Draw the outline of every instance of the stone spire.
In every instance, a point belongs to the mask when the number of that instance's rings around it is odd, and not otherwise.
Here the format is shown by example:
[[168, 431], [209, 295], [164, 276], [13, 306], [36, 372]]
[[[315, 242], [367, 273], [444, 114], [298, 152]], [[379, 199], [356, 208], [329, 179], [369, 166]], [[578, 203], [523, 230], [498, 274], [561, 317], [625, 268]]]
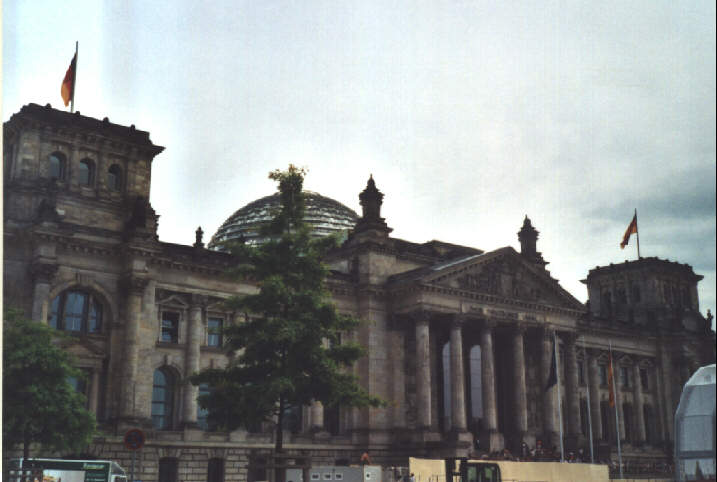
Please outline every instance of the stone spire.
[[522, 227], [518, 233], [518, 237], [521, 247], [521, 254], [525, 259], [542, 267], [544, 267], [548, 263], [543, 260], [541, 253], [537, 252], [537, 241], [539, 233], [532, 225], [531, 221], [526, 214]]
[[371, 175], [364, 190], [360, 193], [359, 197], [362, 208], [362, 217], [358, 220], [354, 230], [354, 234], [366, 232], [372, 232], [379, 236], [386, 237], [392, 230], [386, 223], [380, 212], [384, 194], [379, 191], [376, 187], [374, 179]]

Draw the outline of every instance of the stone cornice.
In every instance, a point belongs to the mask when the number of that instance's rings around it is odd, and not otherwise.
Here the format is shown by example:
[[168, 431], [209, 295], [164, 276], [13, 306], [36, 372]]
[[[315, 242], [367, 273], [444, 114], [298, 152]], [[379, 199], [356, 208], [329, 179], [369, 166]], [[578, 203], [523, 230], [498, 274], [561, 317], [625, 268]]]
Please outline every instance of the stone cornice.
[[583, 315], [585, 311], [566, 308], [507, 298], [501, 296], [474, 292], [445, 286], [435, 285], [427, 283], [417, 283], [409, 286], [398, 289], [392, 291], [392, 294], [399, 296], [405, 294], [416, 292], [424, 292], [442, 294], [474, 301], [497, 305], [509, 306], [539, 312], [561, 314], [573, 317], [577, 317]]

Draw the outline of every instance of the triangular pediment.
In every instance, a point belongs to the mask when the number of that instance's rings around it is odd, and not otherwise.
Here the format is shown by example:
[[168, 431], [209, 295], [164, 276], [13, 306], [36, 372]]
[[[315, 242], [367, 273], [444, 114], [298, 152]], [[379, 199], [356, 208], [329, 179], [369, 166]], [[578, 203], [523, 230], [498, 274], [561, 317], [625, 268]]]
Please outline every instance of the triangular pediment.
[[583, 310], [583, 305], [562, 287], [547, 271], [528, 262], [510, 246], [490, 252], [440, 264], [431, 268], [430, 272], [424, 271], [422, 276], [416, 281], [463, 291], [495, 296], [505, 299], [560, 307], [570, 309]]

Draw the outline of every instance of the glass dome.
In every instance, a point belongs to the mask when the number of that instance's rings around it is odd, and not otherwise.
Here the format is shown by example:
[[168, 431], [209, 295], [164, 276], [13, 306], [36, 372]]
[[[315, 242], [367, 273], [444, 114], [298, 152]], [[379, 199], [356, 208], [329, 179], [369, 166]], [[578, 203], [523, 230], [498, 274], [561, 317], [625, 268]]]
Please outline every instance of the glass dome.
[[[214, 235], [208, 245], [210, 249], [219, 250], [222, 242], [229, 240], [236, 240], [243, 238], [247, 244], [259, 244], [266, 240], [260, 235], [260, 228], [271, 220], [274, 211], [280, 209], [280, 193], [275, 194], [258, 199], [239, 209], [224, 222]], [[304, 191], [306, 208], [305, 213], [305, 220], [312, 228], [312, 234], [318, 237], [330, 235], [336, 233], [346, 233], [355, 226], [358, 216], [353, 210], [334, 200], [311, 191]]]

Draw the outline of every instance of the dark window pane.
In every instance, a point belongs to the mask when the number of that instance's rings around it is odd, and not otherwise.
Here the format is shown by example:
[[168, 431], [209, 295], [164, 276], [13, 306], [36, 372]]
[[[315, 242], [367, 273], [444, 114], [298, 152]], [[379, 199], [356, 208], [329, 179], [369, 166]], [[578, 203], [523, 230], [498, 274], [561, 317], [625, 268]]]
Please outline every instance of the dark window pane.
[[102, 306], [96, 302], [95, 298], [90, 298], [89, 312], [88, 327], [88, 332], [92, 333], [101, 331], [102, 319]]
[[159, 473], [158, 478], [159, 482], [177, 482], [178, 478], [178, 461], [176, 458], [164, 457], [159, 460]]
[[173, 411], [173, 377], [161, 369], [157, 369], [154, 373], [153, 389], [152, 408], [152, 419], [154, 427], [160, 430], [171, 428], [171, 423]]
[[89, 159], [84, 159], [79, 163], [78, 170], [78, 181], [80, 185], [86, 186], [90, 186], [93, 182], [94, 166], [93, 162]]
[[222, 346], [222, 336], [221, 331], [223, 327], [223, 320], [220, 318], [208, 318], [208, 333], [207, 346], [220, 347]]
[[224, 482], [224, 460], [220, 458], [213, 458], [209, 459], [208, 463], [207, 482]]
[[122, 184], [122, 171], [120, 167], [115, 164], [110, 167], [108, 171], [107, 180], [107, 185], [109, 190], [114, 191], [120, 191]]
[[[199, 427], [204, 430], [209, 430], [208, 415], [208, 410], [201, 407], [198, 402], [197, 407], [197, 422]], [[199, 391], [198, 395], [199, 397], [207, 395], [210, 393], [209, 388], [207, 384], [199, 384]]]
[[54, 153], [49, 156], [50, 170], [50, 178], [60, 180], [64, 178], [64, 156], [59, 153]]
[[170, 312], [162, 312], [161, 331], [161, 341], [171, 343], [178, 343], [178, 321], [179, 317], [178, 313]]
[[60, 328], [58, 325], [58, 314], [60, 303], [61, 296], [57, 296], [51, 303], [50, 312], [48, 318], [48, 325], [53, 328]]
[[69, 292], [66, 297], [63, 314], [64, 329], [70, 331], [82, 331], [82, 322], [87, 298], [86, 294], [78, 292]]

